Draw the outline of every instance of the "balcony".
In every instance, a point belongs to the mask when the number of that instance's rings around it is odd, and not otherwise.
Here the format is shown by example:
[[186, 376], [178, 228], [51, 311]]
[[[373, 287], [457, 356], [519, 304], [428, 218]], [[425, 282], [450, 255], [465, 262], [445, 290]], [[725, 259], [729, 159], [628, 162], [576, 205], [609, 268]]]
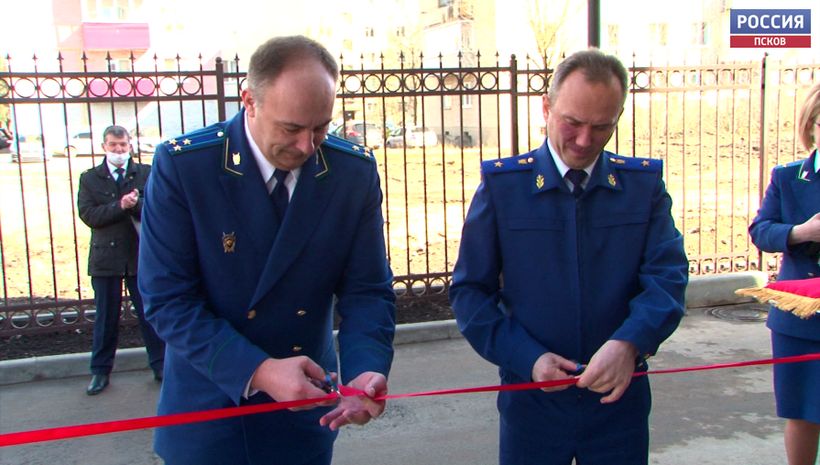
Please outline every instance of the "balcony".
[[150, 46], [150, 35], [148, 23], [102, 22], [83, 22], [82, 26], [83, 48], [91, 51], [98, 50], [112, 51], [115, 50], [147, 50]]

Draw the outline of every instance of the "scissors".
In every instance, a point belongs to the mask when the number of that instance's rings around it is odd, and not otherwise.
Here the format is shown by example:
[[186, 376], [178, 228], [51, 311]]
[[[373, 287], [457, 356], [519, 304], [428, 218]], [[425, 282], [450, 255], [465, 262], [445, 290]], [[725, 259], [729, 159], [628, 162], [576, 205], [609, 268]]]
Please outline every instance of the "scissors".
[[337, 382], [331, 377], [330, 373], [326, 373], [324, 381], [322, 383], [321, 388], [327, 393], [333, 393], [340, 397], [344, 397], [340, 391]]

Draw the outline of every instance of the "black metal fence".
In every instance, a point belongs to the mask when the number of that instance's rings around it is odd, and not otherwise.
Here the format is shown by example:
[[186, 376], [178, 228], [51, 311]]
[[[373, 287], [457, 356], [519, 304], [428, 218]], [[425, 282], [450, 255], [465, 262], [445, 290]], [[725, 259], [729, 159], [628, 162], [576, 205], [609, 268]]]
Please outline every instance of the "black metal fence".
[[[100, 136], [104, 127], [115, 122], [132, 130], [136, 156], [150, 164], [154, 146], [162, 140], [229, 117], [238, 111], [245, 77], [239, 59], [187, 62], [178, 57], [168, 60], [133, 58], [93, 63], [83, 55], [76, 70], [64, 69], [62, 56], [45, 67], [39, 58], [21, 64], [7, 57], [8, 70], [0, 73], [0, 107], [7, 106], [15, 141], [10, 153], [0, 160], [0, 336], [29, 331], [50, 331], [89, 324], [94, 315], [90, 282], [85, 272], [89, 231], [78, 219], [75, 206], [78, 174], [103, 160]], [[545, 136], [541, 100], [551, 74], [528, 56], [521, 65], [514, 55], [502, 64], [497, 54], [489, 60], [479, 54], [459, 57], [451, 64], [438, 56], [438, 66], [415, 67], [426, 58], [400, 56], [377, 67], [354, 66], [343, 59], [333, 132], [374, 147], [381, 171], [388, 252], [398, 294], [405, 299], [445, 297], [464, 219], [473, 191], [480, 180], [479, 161], [511, 155], [540, 146]], [[750, 242], [746, 230], [756, 211], [772, 166], [806, 156], [795, 135], [794, 122], [806, 89], [820, 80], [820, 64], [785, 63], [764, 58], [757, 62], [678, 66], [668, 65], [630, 66], [631, 82], [626, 108], [608, 148], [622, 154], [662, 159], [676, 223], [685, 236], [691, 273], [702, 275], [747, 270], [776, 271], [777, 257], [759, 253]]]

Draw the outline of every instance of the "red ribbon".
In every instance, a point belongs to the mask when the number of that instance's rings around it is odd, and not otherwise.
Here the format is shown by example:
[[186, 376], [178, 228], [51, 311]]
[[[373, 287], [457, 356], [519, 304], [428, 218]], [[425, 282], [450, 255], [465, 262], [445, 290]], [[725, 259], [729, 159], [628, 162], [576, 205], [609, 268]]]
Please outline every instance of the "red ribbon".
[[[67, 426], [11, 433], [0, 434], [0, 447], [128, 431], [201, 422], [307, 406], [336, 399], [336, 394], [328, 394], [324, 397], [282, 402], [272, 402], [264, 404], [225, 408], [194, 412]], [[391, 400], [404, 398], [436, 396], [487, 392], [518, 391], [572, 385], [578, 381], [578, 377], [561, 380], [438, 390], [380, 396], [374, 400]], [[735, 368], [760, 365], [769, 365], [820, 360], [820, 353], [796, 356], [738, 362], [639, 372], [634, 373], [633, 377], [648, 375], [667, 374]], [[339, 386], [340, 393], [344, 396], [364, 395], [363, 391], [345, 386]]]

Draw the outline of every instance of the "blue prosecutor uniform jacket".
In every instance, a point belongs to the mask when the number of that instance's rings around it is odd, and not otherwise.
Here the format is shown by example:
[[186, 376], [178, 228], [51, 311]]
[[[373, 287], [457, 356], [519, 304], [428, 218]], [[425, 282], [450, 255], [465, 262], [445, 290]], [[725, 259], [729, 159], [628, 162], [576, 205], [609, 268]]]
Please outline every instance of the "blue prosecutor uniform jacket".
[[[788, 235], [793, 227], [806, 221], [820, 211], [820, 174], [815, 172], [815, 159], [818, 155], [817, 150], [807, 159], [775, 167], [772, 172], [770, 182], [756, 217], [748, 229], [754, 245], [766, 252], [782, 252], [782, 258], [778, 280], [790, 280], [812, 278], [820, 276], [820, 243], [812, 242], [788, 246]], [[768, 314], [767, 326], [772, 330], [789, 336], [812, 340], [820, 340], [820, 316], [815, 315], [805, 321], [791, 313], [772, 309]]]
[[[585, 364], [609, 338], [632, 342], [644, 356], [655, 353], [660, 343], [675, 330], [683, 314], [688, 267], [682, 240], [670, 214], [671, 200], [661, 179], [662, 164], [657, 160], [626, 158], [605, 151], [599, 156], [584, 193], [576, 200], [561, 177], [545, 143], [538, 149], [516, 157], [482, 162], [482, 181], [474, 196], [463, 229], [461, 244], [450, 294], [459, 329], [482, 357], [499, 366], [503, 383], [528, 382], [536, 359], [547, 351]], [[502, 440], [504, 425], [527, 414], [504, 419], [505, 410], [517, 407], [500, 399], [498, 404], [502, 414]], [[560, 396], [567, 392], [547, 393], [527, 393], [528, 397]], [[535, 431], [564, 425], [526, 424]]]
[[[371, 152], [332, 136], [304, 163], [284, 220], [280, 225], [246, 138], [243, 110], [232, 119], [170, 140], [157, 148], [143, 212], [139, 280], [148, 319], [167, 344], [166, 367], [158, 409], [161, 415], [272, 401], [264, 392], [243, 400], [243, 393], [255, 369], [268, 357], [281, 358], [305, 355], [330, 371], [339, 371], [345, 383], [368, 370], [388, 374], [393, 355], [392, 342], [395, 325], [395, 296], [385, 250], [379, 178]], [[286, 411], [159, 429], [154, 439], [157, 452], [170, 463], [299, 463], [329, 449], [336, 434], [317, 423], [328, 407], [301, 412]], [[332, 335], [334, 307], [342, 318], [338, 336], [340, 368]]]

